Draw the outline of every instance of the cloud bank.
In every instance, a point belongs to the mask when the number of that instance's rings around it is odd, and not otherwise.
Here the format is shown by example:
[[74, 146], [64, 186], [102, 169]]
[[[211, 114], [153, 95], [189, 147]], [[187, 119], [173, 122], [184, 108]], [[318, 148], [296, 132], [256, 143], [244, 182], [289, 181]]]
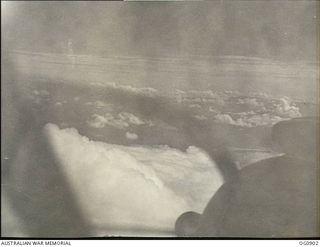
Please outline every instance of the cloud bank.
[[129, 147], [93, 141], [84, 136], [80, 135], [75, 128], [61, 129], [53, 124], [47, 124], [44, 129], [48, 136], [56, 155], [60, 160], [60, 165], [68, 179], [85, 216], [93, 226], [102, 226], [109, 225], [121, 227], [126, 226], [159, 227], [165, 227], [172, 230], [176, 219], [180, 214], [188, 210], [202, 211], [208, 201], [223, 182], [221, 176], [214, 163], [206, 154], [196, 147], [190, 147], [184, 152], [164, 146], [156, 148], [144, 147]]

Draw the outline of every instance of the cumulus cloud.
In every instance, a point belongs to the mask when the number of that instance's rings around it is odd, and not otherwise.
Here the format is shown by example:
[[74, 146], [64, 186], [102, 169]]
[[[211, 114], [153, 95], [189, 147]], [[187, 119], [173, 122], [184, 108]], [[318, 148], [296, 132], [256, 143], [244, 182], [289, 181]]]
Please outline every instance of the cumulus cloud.
[[238, 104], [244, 104], [250, 106], [254, 108], [263, 107], [263, 103], [262, 102], [258, 102], [256, 98], [245, 98], [243, 99], [239, 98], [238, 100]]
[[48, 124], [44, 127], [54, 151], [60, 160], [60, 166], [68, 179], [85, 217], [94, 226], [120, 226], [165, 227], [172, 230], [176, 219], [181, 213], [189, 210], [202, 211], [208, 201], [214, 193], [222, 184], [222, 178], [214, 163], [206, 154], [196, 147], [191, 147], [185, 152], [164, 146], [156, 148], [144, 147], [129, 147], [92, 141], [85, 137], [80, 135], [76, 129], [61, 129], [53, 124]]
[[138, 117], [133, 114], [125, 112], [121, 112], [123, 113], [118, 114], [119, 118], [124, 121], [128, 121], [130, 123], [134, 125], [142, 125], [146, 123], [143, 121]]
[[257, 114], [255, 112], [251, 110], [252, 111], [243, 112], [239, 112], [233, 114], [240, 117], [244, 117], [253, 115]]
[[90, 127], [97, 128], [103, 128], [107, 125], [120, 129], [123, 129], [130, 126], [129, 125], [127, 122], [120, 119], [116, 119], [111, 113], [107, 113], [103, 116], [97, 114], [93, 114], [92, 117], [92, 119], [88, 120], [87, 123]]
[[103, 116], [97, 114], [93, 114], [92, 119], [88, 121], [87, 122], [89, 126], [96, 128], [103, 128], [105, 127], [107, 123], [107, 119]]
[[233, 117], [228, 114], [217, 114], [215, 117], [215, 121], [219, 123], [222, 123], [244, 127], [268, 126], [271, 126], [278, 122], [283, 120], [281, 117], [266, 113], [262, 114], [253, 114], [255, 115], [244, 114], [240, 117], [236, 119], [232, 118]]
[[244, 119], [240, 119], [249, 127], [260, 126], [271, 126], [278, 122], [283, 120], [281, 117], [266, 113], [262, 114], [258, 114], [250, 116], [243, 120]]
[[282, 117], [293, 118], [297, 117], [301, 117], [301, 114], [298, 107], [294, 105], [288, 97], [284, 97], [282, 98], [281, 98], [279, 103], [276, 106], [276, 114]]
[[103, 128], [107, 125], [112, 126], [119, 129], [123, 129], [128, 127], [131, 125], [142, 125], [146, 124], [150, 126], [152, 126], [152, 122], [150, 121], [144, 121], [142, 120], [138, 117], [133, 114], [125, 112], [121, 112], [123, 113], [119, 113], [115, 118], [112, 113], [107, 113], [103, 115], [95, 114], [92, 115], [91, 119], [87, 121], [88, 125], [94, 128]]
[[237, 104], [247, 104], [255, 109], [245, 112], [240, 112], [229, 114], [225, 114], [213, 111], [215, 110], [211, 108], [208, 110], [215, 113], [215, 120], [216, 122], [245, 127], [267, 126], [271, 126], [280, 121], [286, 120], [291, 118], [302, 117], [299, 109], [288, 97], [284, 97], [277, 101], [272, 104], [268, 104], [264, 105], [264, 102], [260, 102], [255, 98], [246, 98], [238, 99]]
[[215, 120], [220, 123], [233, 124], [235, 124], [235, 122], [229, 114], [218, 114], [215, 116]]
[[158, 90], [154, 88], [149, 87], [137, 88], [130, 85], [120, 85], [113, 82], [114, 83], [108, 83], [104, 84], [104, 86], [122, 90], [125, 91], [136, 94], [148, 96], [154, 96], [158, 95]]
[[141, 95], [150, 96], [154, 96], [159, 95], [158, 90], [154, 88], [148, 87], [139, 88], [131, 86], [132, 85], [121, 85], [114, 82], [107, 82], [103, 83], [99, 82], [91, 82], [90, 85], [95, 86], [107, 88], [111, 88], [118, 89], [132, 93]]
[[138, 139], [138, 135], [134, 133], [128, 132], [126, 132], [126, 138], [130, 140], [137, 140]]

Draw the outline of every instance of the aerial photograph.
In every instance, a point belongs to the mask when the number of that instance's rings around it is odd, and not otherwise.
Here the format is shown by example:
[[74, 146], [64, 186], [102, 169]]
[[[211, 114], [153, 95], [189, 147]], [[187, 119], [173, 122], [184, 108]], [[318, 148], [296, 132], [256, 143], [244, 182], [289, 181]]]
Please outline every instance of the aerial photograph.
[[1, 236], [27, 238], [163, 238], [314, 238], [320, 236], [319, 189], [319, 36], [320, 2], [310, 0], [292, 1], [288, 0], [248, 1], [215, 0], [209, 1], [1, 1]]

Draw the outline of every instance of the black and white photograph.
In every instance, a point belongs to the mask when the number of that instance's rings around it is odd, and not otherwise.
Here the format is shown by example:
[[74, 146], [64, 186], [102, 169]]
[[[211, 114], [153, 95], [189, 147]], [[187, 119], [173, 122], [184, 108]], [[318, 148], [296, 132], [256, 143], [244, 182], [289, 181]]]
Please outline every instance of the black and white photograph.
[[319, 108], [319, 34], [320, 2], [311, 0], [268, 0], [152, 1], [1, 1], [1, 238], [80, 239], [84, 238], [103, 239], [124, 238], [155, 239], [315, 239], [320, 237]]

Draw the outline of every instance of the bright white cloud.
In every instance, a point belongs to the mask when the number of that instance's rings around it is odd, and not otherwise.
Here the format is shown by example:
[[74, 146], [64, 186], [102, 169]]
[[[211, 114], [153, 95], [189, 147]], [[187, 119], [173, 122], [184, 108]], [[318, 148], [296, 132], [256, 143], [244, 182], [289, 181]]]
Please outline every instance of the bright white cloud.
[[125, 112], [123, 112], [119, 114], [118, 113], [119, 119], [126, 121], [127, 121], [131, 124], [136, 125], [142, 125], [146, 123], [143, 121], [138, 117], [133, 114]]
[[143, 147], [128, 147], [92, 141], [78, 133], [76, 129], [59, 129], [55, 124], [46, 124], [45, 130], [56, 154], [59, 158], [61, 167], [69, 181], [85, 217], [95, 227], [111, 226], [124, 226], [165, 227], [173, 230], [176, 218], [182, 213], [188, 210], [202, 211], [209, 200], [222, 183], [222, 178], [215, 165], [204, 152], [195, 147], [191, 147], [185, 152], [170, 148], [165, 146], [157, 148]]
[[220, 123], [232, 124], [236, 124], [235, 123], [231, 116], [227, 114], [218, 114], [215, 116], [215, 120]]
[[131, 125], [142, 125], [146, 124], [150, 126], [152, 125], [152, 121], [144, 121], [142, 120], [138, 117], [133, 114], [125, 112], [120, 113], [115, 117], [110, 113], [108, 112], [102, 116], [97, 114], [93, 114], [90, 120], [87, 121], [87, 123], [90, 127], [97, 128], [103, 128], [107, 125], [112, 126], [116, 128], [123, 129], [128, 127]]
[[117, 89], [120, 89], [124, 91], [126, 91], [132, 93], [148, 96], [154, 96], [158, 95], [158, 90], [153, 88], [148, 87], [138, 88], [134, 87], [130, 85], [119, 85], [114, 82], [112, 83], [107, 83], [103, 86], [110, 87]]
[[137, 140], [138, 139], [138, 135], [134, 133], [128, 132], [126, 132], [126, 138], [130, 140]]
[[293, 118], [297, 117], [301, 117], [301, 114], [298, 107], [293, 104], [288, 97], [285, 97], [281, 98], [279, 103], [280, 104], [276, 105], [276, 114], [282, 117]]
[[107, 123], [107, 119], [104, 117], [97, 114], [93, 114], [93, 119], [88, 121], [87, 122], [90, 127], [99, 128], [104, 128]]
[[112, 126], [119, 129], [123, 129], [129, 127], [129, 123], [121, 119], [116, 119], [111, 113], [107, 113], [104, 115], [93, 114], [91, 119], [87, 121], [87, 123], [90, 127], [95, 128], [103, 128], [107, 126], [107, 125]]
[[268, 126], [271, 126], [280, 121], [284, 120], [283, 118], [270, 114], [267, 113], [263, 114], [256, 114], [252, 115], [248, 114], [242, 114], [240, 118], [234, 119], [228, 114], [217, 114], [215, 117], [215, 121], [219, 123], [222, 123], [244, 127]]

